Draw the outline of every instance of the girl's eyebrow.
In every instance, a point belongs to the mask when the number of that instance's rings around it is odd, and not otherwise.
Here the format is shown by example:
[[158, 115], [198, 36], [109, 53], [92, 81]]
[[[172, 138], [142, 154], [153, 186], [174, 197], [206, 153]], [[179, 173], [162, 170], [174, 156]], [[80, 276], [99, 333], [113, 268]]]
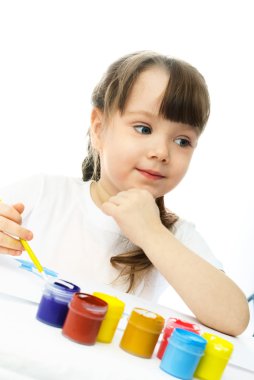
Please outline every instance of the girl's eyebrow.
[[157, 115], [151, 112], [144, 110], [137, 110], [135, 111], [126, 111], [125, 114], [128, 115], [128, 114], [131, 115], [136, 114], [145, 116], [150, 117], [156, 117]]

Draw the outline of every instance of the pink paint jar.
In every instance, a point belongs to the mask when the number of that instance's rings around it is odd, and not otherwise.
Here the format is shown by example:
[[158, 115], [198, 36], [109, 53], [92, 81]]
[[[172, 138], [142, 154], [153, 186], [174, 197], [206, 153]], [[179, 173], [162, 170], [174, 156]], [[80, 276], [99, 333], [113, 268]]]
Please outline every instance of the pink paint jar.
[[200, 328], [197, 324], [193, 324], [179, 319], [173, 318], [169, 318], [166, 323], [165, 327], [163, 331], [163, 337], [158, 351], [157, 356], [161, 360], [168, 344], [168, 340], [173, 332], [175, 328], [178, 328], [196, 333], [196, 334], [200, 334]]
[[92, 295], [84, 293], [76, 293], [69, 304], [69, 310], [62, 331], [63, 335], [77, 342], [82, 344], [91, 345], [95, 344], [98, 333], [103, 320], [105, 317], [108, 308], [108, 304], [101, 299]]

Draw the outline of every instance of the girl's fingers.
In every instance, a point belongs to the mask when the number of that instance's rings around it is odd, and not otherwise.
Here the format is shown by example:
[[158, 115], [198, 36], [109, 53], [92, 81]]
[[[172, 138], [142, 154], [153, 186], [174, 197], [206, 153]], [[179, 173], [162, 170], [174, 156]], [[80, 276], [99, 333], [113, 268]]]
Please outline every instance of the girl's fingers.
[[0, 247], [0, 254], [8, 254], [13, 256], [17, 256], [21, 255], [22, 251], [16, 250], [13, 249]]
[[24, 210], [24, 205], [20, 203], [17, 204], [13, 206], [10, 206], [4, 203], [0, 202], [0, 215], [9, 219], [16, 223], [21, 224], [22, 220], [19, 210]]
[[130, 199], [131, 193], [130, 193], [127, 191], [123, 192], [120, 192], [117, 194], [111, 197], [110, 197], [108, 201], [111, 203], [116, 204], [114, 205], [119, 205], [123, 202], [124, 202], [129, 199]]
[[0, 232], [0, 248], [4, 253], [4, 251], [6, 248], [12, 250], [19, 251], [23, 251], [24, 249], [20, 241], [2, 232]]
[[104, 213], [110, 216], [114, 216], [117, 210], [117, 204], [113, 203], [108, 201], [108, 202], [103, 203], [102, 205], [102, 209]]
[[24, 228], [15, 222], [6, 218], [7, 217], [1, 216], [0, 217], [0, 231], [26, 240], [30, 240], [34, 237], [33, 236], [32, 232]]
[[24, 205], [20, 203], [10, 206], [1, 202], [0, 205], [0, 253], [3, 253], [11, 255], [16, 256], [20, 255], [24, 249], [19, 239], [20, 238], [27, 240], [31, 240], [33, 237], [33, 233], [20, 225], [22, 221], [21, 214], [24, 210]]
[[25, 207], [24, 206], [22, 203], [16, 203], [18, 204], [14, 204], [13, 207], [16, 211], [18, 211], [19, 214], [22, 214], [24, 210]]

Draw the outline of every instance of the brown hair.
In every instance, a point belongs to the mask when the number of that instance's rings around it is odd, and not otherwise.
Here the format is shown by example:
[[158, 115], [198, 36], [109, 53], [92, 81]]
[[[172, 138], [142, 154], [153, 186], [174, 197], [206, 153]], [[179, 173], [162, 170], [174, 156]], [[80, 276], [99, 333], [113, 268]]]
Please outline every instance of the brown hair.
[[[103, 112], [107, 119], [117, 110], [124, 113], [126, 103], [132, 88], [140, 73], [153, 66], [159, 66], [166, 70], [169, 74], [169, 79], [160, 107], [159, 114], [166, 119], [187, 124], [197, 129], [200, 134], [202, 132], [208, 119], [210, 110], [210, 104], [208, 91], [204, 78], [194, 67], [183, 61], [168, 57], [154, 52], [146, 51], [141, 51], [124, 56], [109, 66], [109, 68], [93, 91], [92, 98], [92, 104]], [[134, 288], [139, 273], [148, 270], [152, 265], [151, 261], [139, 247], [131, 251], [114, 256], [110, 260], [112, 265], [120, 270], [120, 276], [126, 276], [129, 281], [129, 285], [128, 292]], [[100, 178], [100, 161], [98, 153], [93, 149], [89, 138], [88, 145], [88, 155], [82, 163], [83, 181], [93, 180], [98, 181]], [[167, 211], [164, 205], [164, 198], [161, 197], [156, 200], [160, 213], [160, 217], [162, 222], [169, 230], [173, 230], [174, 223], [178, 220], [177, 216]]]

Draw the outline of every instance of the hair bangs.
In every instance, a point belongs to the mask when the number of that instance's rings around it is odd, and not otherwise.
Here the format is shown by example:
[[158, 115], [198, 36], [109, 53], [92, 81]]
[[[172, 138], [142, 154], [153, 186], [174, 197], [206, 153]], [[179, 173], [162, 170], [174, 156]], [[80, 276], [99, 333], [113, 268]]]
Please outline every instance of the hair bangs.
[[160, 107], [159, 114], [165, 118], [175, 122], [180, 122], [198, 128], [201, 133], [209, 117], [210, 109], [210, 104], [208, 92], [204, 79], [194, 68], [189, 65], [187, 67], [184, 62], [172, 60], [170, 67], [170, 75], [167, 87], [164, 94]]

